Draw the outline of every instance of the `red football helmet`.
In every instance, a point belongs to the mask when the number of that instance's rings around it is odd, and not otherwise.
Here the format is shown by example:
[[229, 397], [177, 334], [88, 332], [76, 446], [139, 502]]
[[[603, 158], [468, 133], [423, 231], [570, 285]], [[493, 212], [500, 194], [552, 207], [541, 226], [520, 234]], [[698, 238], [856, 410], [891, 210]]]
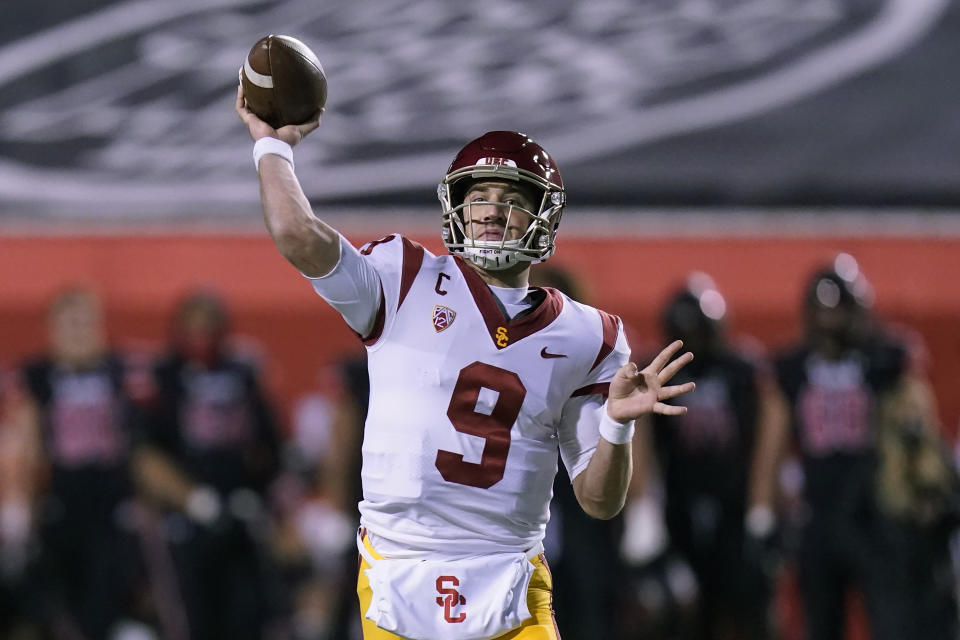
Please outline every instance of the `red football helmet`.
[[[460, 254], [486, 270], [500, 270], [522, 261], [538, 263], [554, 254], [556, 235], [565, 201], [565, 193], [561, 175], [553, 160], [541, 146], [524, 134], [510, 131], [491, 131], [468, 143], [455, 157], [438, 189], [438, 196], [443, 206], [442, 225], [442, 239], [449, 252]], [[511, 217], [518, 211], [530, 216], [530, 223], [522, 236], [514, 240], [476, 240], [468, 236], [465, 229], [470, 220], [470, 205], [464, 203], [464, 198], [471, 184], [486, 180], [513, 181], [534, 189], [538, 199], [531, 212], [509, 203], [482, 203], [506, 208], [507, 228]]]

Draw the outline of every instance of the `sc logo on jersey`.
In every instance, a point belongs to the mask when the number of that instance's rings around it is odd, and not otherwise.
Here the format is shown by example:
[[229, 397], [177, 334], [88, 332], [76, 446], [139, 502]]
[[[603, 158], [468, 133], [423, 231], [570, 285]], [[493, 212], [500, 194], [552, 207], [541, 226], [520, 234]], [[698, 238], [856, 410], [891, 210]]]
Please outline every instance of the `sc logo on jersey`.
[[[439, 576], [436, 580], [436, 589], [441, 595], [436, 597], [435, 601], [440, 606], [444, 607], [444, 618], [447, 623], [462, 623], [466, 618], [466, 612], [461, 612], [455, 616], [453, 611], [454, 607], [466, 604], [466, 599], [455, 587], [459, 586], [460, 582], [456, 576], [443, 576]], [[445, 586], [445, 583], [452, 583], [450, 587]]]

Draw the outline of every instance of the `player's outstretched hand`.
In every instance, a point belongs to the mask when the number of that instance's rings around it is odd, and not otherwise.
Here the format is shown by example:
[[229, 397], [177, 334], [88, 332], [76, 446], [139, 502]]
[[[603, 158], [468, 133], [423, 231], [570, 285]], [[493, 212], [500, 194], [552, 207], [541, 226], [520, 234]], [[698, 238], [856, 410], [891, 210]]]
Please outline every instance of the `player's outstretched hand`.
[[321, 108], [314, 116], [304, 123], [296, 125], [287, 125], [279, 129], [275, 129], [262, 120], [247, 108], [243, 95], [242, 86], [238, 85], [235, 109], [242, 122], [247, 126], [251, 136], [255, 141], [265, 137], [272, 137], [277, 138], [293, 146], [297, 144], [308, 134], [317, 128], [320, 124], [320, 118], [325, 109]]
[[693, 359], [693, 354], [689, 351], [670, 361], [683, 345], [682, 341], [676, 340], [659, 353], [648, 366], [641, 370], [634, 362], [629, 362], [618, 370], [610, 384], [607, 408], [610, 417], [616, 421], [623, 422], [651, 413], [670, 415], [678, 415], [686, 413], [686, 407], [666, 404], [662, 401], [693, 391], [696, 385], [692, 382], [670, 386], [664, 386], [679, 370]]

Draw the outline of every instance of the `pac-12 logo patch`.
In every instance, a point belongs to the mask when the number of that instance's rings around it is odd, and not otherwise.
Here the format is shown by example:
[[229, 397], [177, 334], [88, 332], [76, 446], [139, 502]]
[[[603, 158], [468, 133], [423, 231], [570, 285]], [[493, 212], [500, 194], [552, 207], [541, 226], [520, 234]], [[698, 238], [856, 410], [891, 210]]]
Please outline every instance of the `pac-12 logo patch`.
[[435, 305], [433, 309], [432, 320], [435, 331], [438, 333], [448, 328], [453, 322], [456, 316], [456, 312], [448, 307], [441, 305]]

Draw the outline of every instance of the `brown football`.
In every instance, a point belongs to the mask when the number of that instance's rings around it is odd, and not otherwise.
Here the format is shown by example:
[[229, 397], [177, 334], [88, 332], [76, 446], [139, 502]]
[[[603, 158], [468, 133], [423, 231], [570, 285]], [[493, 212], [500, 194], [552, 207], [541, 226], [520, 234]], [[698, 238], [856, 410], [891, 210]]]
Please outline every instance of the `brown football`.
[[250, 50], [240, 71], [240, 78], [247, 107], [260, 118], [275, 128], [290, 124], [300, 124], [306, 122], [325, 104], [327, 93], [327, 83], [323, 69], [316, 55], [304, 44], [295, 38], [284, 35], [269, 35], [258, 40]]

